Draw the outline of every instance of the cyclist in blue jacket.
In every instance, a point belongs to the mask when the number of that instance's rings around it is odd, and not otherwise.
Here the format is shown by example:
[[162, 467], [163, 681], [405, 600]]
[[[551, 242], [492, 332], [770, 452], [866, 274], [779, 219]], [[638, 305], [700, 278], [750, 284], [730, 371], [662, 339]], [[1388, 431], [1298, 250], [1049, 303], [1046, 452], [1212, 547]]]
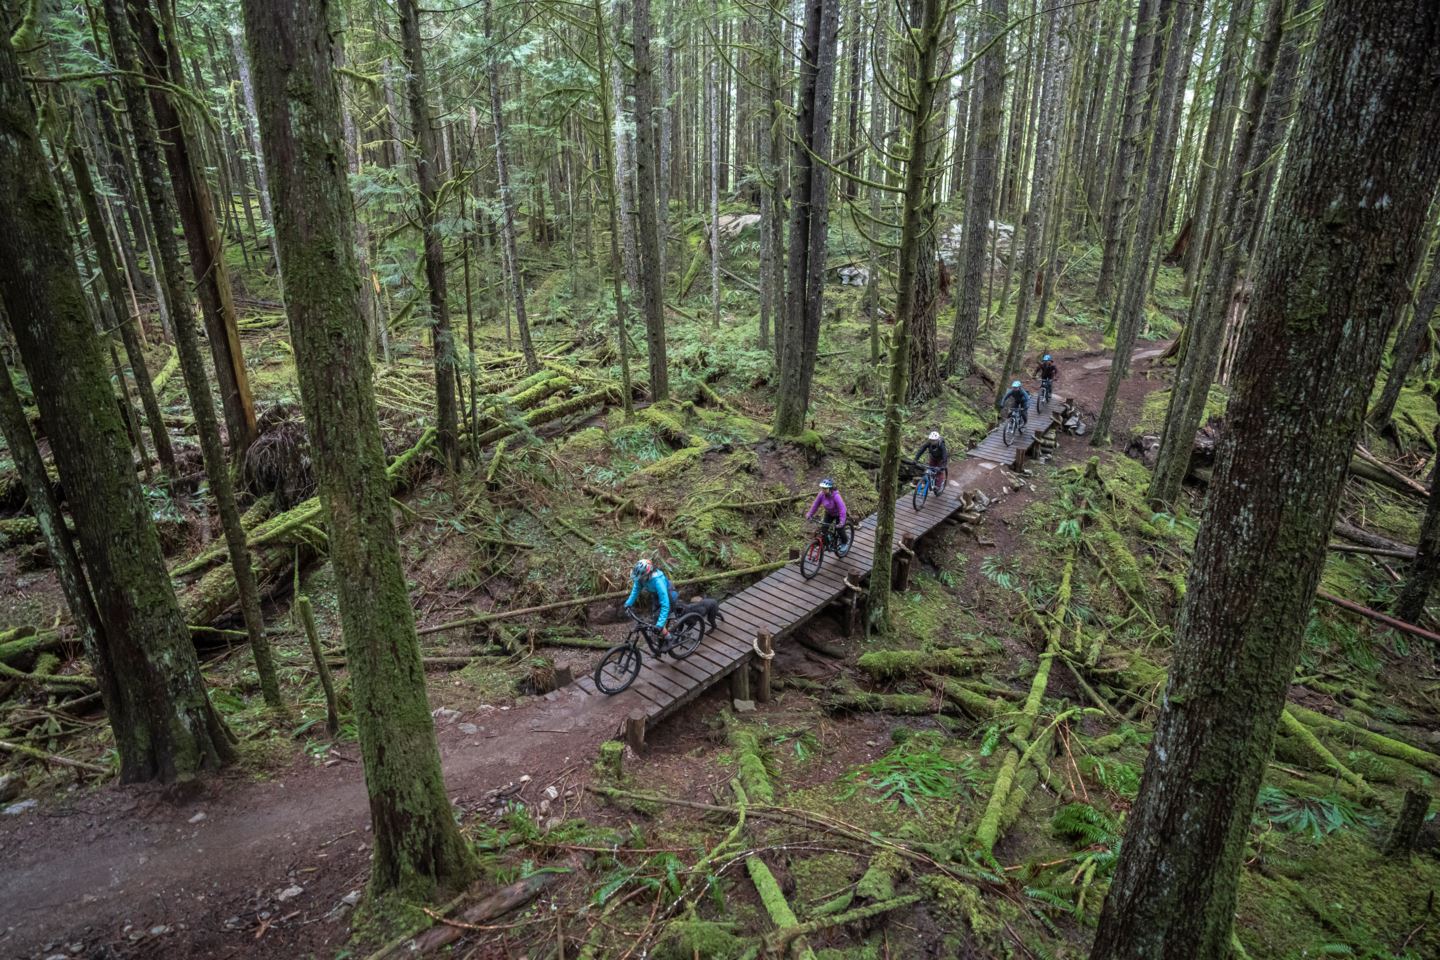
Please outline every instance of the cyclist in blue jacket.
[[1020, 380], [1015, 380], [1001, 402], [1002, 408], [1011, 403], [1020, 411], [1022, 426], [1028, 424], [1028, 410], [1030, 399], [1028, 392], [1023, 387]]
[[648, 559], [641, 558], [632, 569], [632, 590], [624, 605], [627, 610], [633, 606], [642, 593], [649, 593], [654, 599], [658, 610], [655, 625], [662, 635], [668, 637], [669, 633], [666, 625], [673, 605], [678, 605], [679, 601], [677, 593], [665, 574]]

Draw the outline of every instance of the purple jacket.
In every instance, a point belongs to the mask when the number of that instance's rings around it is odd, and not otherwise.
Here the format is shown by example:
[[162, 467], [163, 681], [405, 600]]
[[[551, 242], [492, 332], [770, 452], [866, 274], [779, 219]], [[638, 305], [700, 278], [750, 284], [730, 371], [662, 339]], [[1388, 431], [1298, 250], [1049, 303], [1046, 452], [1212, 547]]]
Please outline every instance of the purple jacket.
[[813, 517], [819, 508], [823, 508], [827, 516], [837, 516], [839, 525], [844, 526], [847, 519], [847, 511], [843, 499], [836, 490], [822, 491], [816, 497], [805, 516], [808, 520]]

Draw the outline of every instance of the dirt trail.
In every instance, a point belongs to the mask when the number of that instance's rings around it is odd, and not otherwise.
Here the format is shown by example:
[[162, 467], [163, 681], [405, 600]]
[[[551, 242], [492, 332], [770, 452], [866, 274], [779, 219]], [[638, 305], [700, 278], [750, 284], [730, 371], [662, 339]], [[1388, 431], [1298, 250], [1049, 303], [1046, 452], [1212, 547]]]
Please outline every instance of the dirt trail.
[[[344, 896], [363, 887], [369, 860], [367, 801], [353, 743], [338, 766], [316, 766], [303, 757], [257, 781], [236, 772], [212, 778], [182, 797], [174, 789], [109, 787], [0, 821], [0, 956], [29, 959], [63, 954], [102, 957], [259, 956], [325, 954], [346, 938]], [[560, 794], [552, 813], [561, 814], [579, 801], [566, 799], [567, 787], [587, 772], [601, 742], [612, 737], [627, 711], [626, 702], [563, 692], [555, 701], [532, 700], [512, 708], [493, 708], [437, 720], [447, 787], [459, 807], [468, 810], [488, 807], [490, 792], [515, 783], [524, 797], [537, 804], [550, 785]], [[1109, 361], [1101, 351], [1055, 352], [1062, 369], [1056, 393], [1092, 413], [1102, 400]], [[1139, 411], [1139, 399], [1158, 384], [1145, 381], [1146, 361], [1165, 351], [1161, 344], [1135, 352], [1114, 433], [1119, 438]], [[432, 706], [444, 706], [443, 685], [431, 689]], [[1082, 441], [1070, 440], [1071, 458], [1083, 455]]]

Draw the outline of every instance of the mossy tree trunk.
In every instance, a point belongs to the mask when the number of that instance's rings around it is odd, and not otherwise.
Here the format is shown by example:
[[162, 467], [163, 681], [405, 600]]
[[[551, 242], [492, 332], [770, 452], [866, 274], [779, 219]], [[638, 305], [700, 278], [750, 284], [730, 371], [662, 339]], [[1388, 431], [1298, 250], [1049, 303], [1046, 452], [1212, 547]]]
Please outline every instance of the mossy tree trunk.
[[905, 141], [898, 150], [906, 158], [897, 285], [896, 321], [893, 337], [878, 494], [879, 498], [874, 551], [867, 593], [867, 623], [872, 632], [888, 630], [892, 574], [892, 543], [894, 535], [899, 465], [902, 458], [902, 430], [905, 413], [909, 352], [908, 337], [919, 309], [917, 276], [922, 268], [920, 253], [935, 229], [930, 194], [935, 168], [932, 162], [932, 145], [943, 138], [931, 137], [936, 90], [940, 81], [935, 70], [940, 49], [947, 43], [943, 0], [916, 0], [908, 11], [901, 10], [899, 18], [914, 24], [906, 47], [908, 77], [899, 106], [906, 120]]
[[1142, 192], [1136, 214], [1134, 231], [1128, 243], [1122, 241], [1125, 268], [1122, 284], [1112, 314], [1112, 325], [1117, 331], [1105, 396], [1092, 431], [1092, 445], [1098, 446], [1109, 443], [1109, 431], [1121, 384], [1127, 379], [1133, 346], [1144, 323], [1152, 260], [1174, 152], [1174, 113], [1178, 110], [1188, 52], [1183, 39], [1191, 16], [1199, 16], [1202, 11], [1178, 0], [1160, 0], [1153, 54], [1163, 65], [1160, 82], [1154, 86], [1146, 111], [1150, 133], [1148, 147], [1144, 154], [1144, 177], [1137, 183]]
[[458, 406], [456, 396], [456, 356], [450, 319], [443, 239], [439, 233], [441, 157], [430, 108], [425, 58], [421, 39], [419, 7], [415, 0], [398, 0], [397, 7], [407, 79], [407, 91], [415, 138], [413, 156], [420, 202], [420, 221], [423, 238], [425, 267], [431, 316], [430, 320], [436, 388], [436, 411], [439, 447], [442, 457], [450, 469], [459, 469], [461, 455], [458, 439]]
[[1440, 126], [1440, 73], [1434, 69], [1433, 52], [1440, 43], [1440, 8], [1428, 0], [1332, 0], [1325, 8], [1313, 66], [1262, 255], [1219, 459], [1176, 629], [1174, 660], [1145, 772], [1091, 956], [1094, 960], [1228, 957], [1242, 855], [1255, 801], [1299, 651], [1369, 387], [1378, 372], [1386, 335], [1406, 300], [1409, 277], [1419, 256], [1423, 221], [1440, 176], [1440, 159], [1428, 135]]
[[816, 359], [822, 310], [828, 218], [828, 170], [817, 158], [828, 161], [830, 153], [839, 5], [839, 0], [806, 0], [799, 68], [799, 96], [791, 171], [791, 202], [783, 318], [776, 319], [781, 326], [778, 393], [774, 429], [778, 436], [794, 436], [804, 429]]
[[1417, 296], [1412, 316], [1396, 337], [1392, 351], [1391, 368], [1382, 392], [1368, 416], [1370, 423], [1378, 429], [1387, 426], [1391, 419], [1402, 388], [1421, 352], [1431, 321], [1440, 302], [1440, 255], [1436, 256], [1427, 279]]
[[986, 249], [990, 223], [994, 216], [1002, 122], [1007, 18], [1007, 0], [985, 0], [983, 13], [982, 54], [979, 66], [978, 94], [980, 98], [979, 121], [965, 210], [962, 259], [959, 272], [954, 327], [943, 373], [947, 376], [967, 376], [973, 362], [989, 258]]
[[[196, 156], [191, 129], [184, 121], [176, 99], [185, 85], [176, 44], [174, 0], [126, 0], [128, 19], [141, 55], [135, 69], [144, 73], [158, 143], [163, 144], [174, 200], [169, 220], [159, 220], [152, 209], [152, 222], [157, 233], [163, 233], [178, 221], [182, 226], [196, 289], [206, 327], [230, 445], [230, 456], [238, 459], [258, 435], [254, 406], [239, 336], [236, 311], [213, 200], [203, 171], [203, 160]], [[172, 323], [181, 326], [185, 319], [174, 317], [176, 305], [171, 302]], [[135, 85], [135, 77], [122, 78], [122, 84]], [[188, 314], [188, 297], [181, 304]], [[139, 137], [132, 120], [132, 134]]]
[[120, 274], [114, 258], [86, 159], [80, 146], [71, 144], [67, 153], [100, 270], [104, 281], [111, 310], [120, 333], [161, 468], [172, 479], [176, 473], [174, 454], [168, 431], [152, 385], [134, 318], [130, 315]]
[[[1221, 343], [1233, 301], [1233, 290], [1240, 274], [1248, 226], [1258, 215], [1260, 178], [1250, 173], [1253, 158], [1267, 157], [1281, 145], [1284, 128], [1277, 104], [1289, 102], [1298, 68], [1299, 44], [1294, 32], [1285, 42], [1283, 53], [1277, 58], [1289, 4], [1282, 0], [1272, 0], [1264, 35], [1256, 55], [1244, 116], [1232, 150], [1228, 176], [1211, 235], [1218, 260], [1206, 265], [1201, 288], [1197, 290], [1187, 326], [1186, 339], [1172, 389], [1156, 465], [1148, 493], [1150, 500], [1161, 507], [1175, 503], [1189, 468], [1195, 433], [1200, 427], [1210, 388], [1218, 369]], [[1273, 76], [1275, 97], [1269, 96]], [[1310, 0], [1300, 0], [1302, 12]]]
[[[282, 704], [269, 642], [264, 633], [258, 589], [234, 492], [234, 485], [189, 304], [189, 295], [174, 235], [169, 229], [156, 229], [156, 242], [162, 286], [169, 308], [181, 370], [190, 399], [210, 491], [215, 500], [240, 597], [240, 605], [265, 700], [273, 708]], [[129, 115], [143, 187], [155, 225], [175, 223], [175, 213], [162, 179], [158, 134], [150, 109], [169, 120], [164, 126], [172, 155], [172, 181], [177, 196], [195, 182], [191, 176], [176, 174], [174, 151], [184, 138], [176, 110], [160, 88], [151, 87], [148, 108], [143, 86], [137, 78], [142, 60], [164, 54], [168, 47], [159, 34], [160, 25], [147, 9], [139, 9], [132, 0], [105, 0], [115, 61], [125, 72], [120, 82]], [[130, 32], [132, 25], [148, 53], [142, 59]], [[218, 334], [211, 332], [212, 346]], [[196, 254], [192, 243], [192, 265]]]
[[1416, 556], [1410, 567], [1408, 577], [1396, 602], [1395, 616], [1407, 622], [1418, 624], [1423, 616], [1429, 599], [1435, 585], [1440, 579], [1440, 483], [1432, 482], [1424, 518], [1422, 522]]
[[375, 843], [370, 890], [422, 897], [463, 885], [474, 874], [474, 861], [456, 827], [444, 787], [419, 650], [394, 528], [365, 332], [359, 309], [360, 294], [353, 243], [353, 206], [346, 178], [338, 86], [333, 67], [335, 5], [327, 1], [245, 0], [244, 12], [264, 147], [271, 172], [278, 250], [287, 279], [287, 305], [301, 391], [324, 506], [367, 784]]
[[664, 316], [664, 281], [657, 204], [656, 86], [650, 44], [653, 30], [649, 0], [634, 0], [633, 28], [635, 106], [635, 138], [634, 161], [639, 273], [639, 280], [646, 323], [651, 399], [657, 403], [669, 397]]
[[35, 113], [9, 39], [0, 30], [0, 190], [8, 200], [0, 206], [0, 257], [8, 266], [0, 275], [0, 292], [74, 516], [99, 619], [106, 631], [106, 643], [96, 645], [94, 667], [112, 726], [124, 781], [172, 780], [219, 767], [233, 757], [228, 731], [208, 700], [189, 632], [181, 615], [148, 510], [136, 480], [125, 427], [116, 408], [101, 348], [86, 307], [85, 295], [63, 227], [63, 213], [37, 133]]
[[490, 46], [487, 56], [487, 84], [494, 139], [497, 187], [502, 206], [501, 225], [502, 242], [515, 314], [516, 325], [527, 372], [533, 374], [539, 369], [526, 312], [525, 287], [519, 261], [516, 237], [516, 203], [510, 179], [508, 142], [500, 83], [500, 52], [494, 45], [493, 4], [486, 0], [484, 12], [486, 41]]
[[628, 331], [628, 305], [622, 279], [624, 273], [619, 236], [620, 190], [617, 183], [615, 158], [617, 143], [612, 105], [614, 101], [611, 85], [617, 79], [611, 76], [608, 48], [610, 42], [600, 0], [591, 0], [591, 14], [596, 37], [596, 69], [598, 84], [597, 104], [600, 110], [604, 141], [602, 145], [609, 234], [611, 284], [615, 307], [615, 323], [622, 378], [622, 405], [627, 416], [632, 412], [633, 404]]

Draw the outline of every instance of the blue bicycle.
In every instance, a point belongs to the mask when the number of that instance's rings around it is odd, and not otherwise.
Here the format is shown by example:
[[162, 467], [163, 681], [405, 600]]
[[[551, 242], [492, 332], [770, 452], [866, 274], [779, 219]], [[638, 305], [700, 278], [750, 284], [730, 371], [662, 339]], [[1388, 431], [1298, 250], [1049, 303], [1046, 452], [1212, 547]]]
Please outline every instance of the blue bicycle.
[[912, 506], [917, 511], [921, 510], [931, 492], [938, 494], [943, 490], [948, 480], [948, 465], [939, 467], [919, 464], [916, 460], [915, 465], [923, 468], [923, 473], [917, 483], [912, 495]]

